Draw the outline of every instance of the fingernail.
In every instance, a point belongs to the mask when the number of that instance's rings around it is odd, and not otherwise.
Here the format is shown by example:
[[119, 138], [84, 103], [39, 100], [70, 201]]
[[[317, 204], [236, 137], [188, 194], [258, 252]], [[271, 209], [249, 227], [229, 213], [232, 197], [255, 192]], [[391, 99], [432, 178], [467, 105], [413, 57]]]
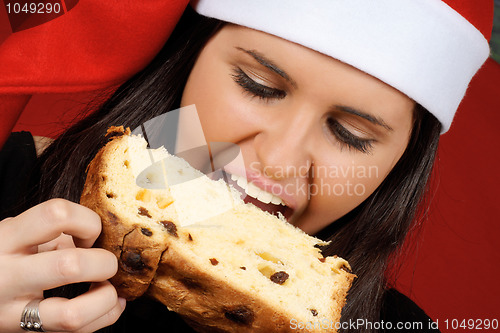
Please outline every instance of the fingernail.
[[118, 300], [121, 306], [122, 310], [125, 309], [126, 305], [126, 300], [123, 298], [119, 297]]

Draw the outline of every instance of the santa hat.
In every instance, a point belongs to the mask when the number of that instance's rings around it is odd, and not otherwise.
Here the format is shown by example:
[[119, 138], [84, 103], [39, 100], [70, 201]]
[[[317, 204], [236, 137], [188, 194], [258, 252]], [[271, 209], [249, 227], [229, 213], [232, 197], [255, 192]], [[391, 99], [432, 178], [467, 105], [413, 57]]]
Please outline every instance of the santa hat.
[[472, 78], [489, 56], [488, 40], [491, 36], [493, 16], [493, 0], [318, 0], [311, 1], [294, 0], [196, 0], [191, 2], [194, 9], [200, 14], [266, 32], [305, 46], [330, 56], [355, 67], [381, 80], [402, 92], [430, 111], [442, 123], [442, 133], [446, 132]]

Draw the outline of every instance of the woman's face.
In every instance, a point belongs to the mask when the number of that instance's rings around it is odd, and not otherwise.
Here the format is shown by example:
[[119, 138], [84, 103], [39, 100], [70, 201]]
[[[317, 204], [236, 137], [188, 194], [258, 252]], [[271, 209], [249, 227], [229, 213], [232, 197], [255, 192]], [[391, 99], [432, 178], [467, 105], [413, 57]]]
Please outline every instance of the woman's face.
[[[248, 200], [269, 211], [281, 211], [288, 215], [294, 212], [291, 222], [308, 233], [314, 233], [341, 217], [357, 206], [375, 190], [391, 170], [404, 152], [412, 129], [414, 102], [403, 94], [375, 78], [332, 58], [302, 46], [265, 33], [234, 25], [225, 25], [204, 47], [190, 75], [183, 94], [181, 106], [195, 104], [207, 142], [232, 142], [240, 147], [244, 160], [245, 167], [229, 166], [226, 171], [235, 175], [234, 179], [245, 178], [256, 186], [250, 186]], [[275, 201], [280, 197], [287, 207], [264, 202]], [[238, 182], [246, 187], [243, 181]]]

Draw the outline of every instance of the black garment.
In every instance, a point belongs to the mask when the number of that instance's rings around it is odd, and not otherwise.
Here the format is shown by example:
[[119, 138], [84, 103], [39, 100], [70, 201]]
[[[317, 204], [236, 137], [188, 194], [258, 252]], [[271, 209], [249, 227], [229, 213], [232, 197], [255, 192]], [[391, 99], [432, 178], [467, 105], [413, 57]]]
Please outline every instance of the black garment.
[[385, 292], [381, 312], [381, 322], [383, 321], [386, 329], [380, 332], [430, 332], [439, 333], [440, 331], [434, 328], [432, 319], [419, 307], [410, 299], [396, 290], [394, 289], [390, 289]]
[[32, 135], [28, 132], [12, 133], [0, 151], [0, 220], [9, 217], [17, 215], [26, 209], [29, 204], [26, 201], [28, 196], [34, 192], [36, 188], [39, 175], [39, 169], [36, 163], [36, 151]]
[[[29, 208], [29, 194], [36, 190], [40, 174], [40, 170], [36, 163], [36, 152], [32, 136], [29, 132], [12, 133], [0, 153], [0, 220], [9, 216], [14, 216]], [[121, 332], [125, 333], [140, 332], [158, 332], [183, 333], [196, 332], [184, 322], [182, 318], [159, 303], [148, 299], [140, 299], [128, 303], [124, 313], [116, 323], [110, 327], [102, 329], [98, 332]], [[430, 328], [431, 319], [411, 300], [396, 290], [390, 289], [385, 292], [381, 315], [381, 319], [385, 324], [385, 328], [393, 328], [380, 331], [382, 332], [440, 332]], [[417, 322], [421, 322], [421, 329], [397, 329], [399, 323], [416, 325]], [[86, 284], [82, 288], [89, 288]]]

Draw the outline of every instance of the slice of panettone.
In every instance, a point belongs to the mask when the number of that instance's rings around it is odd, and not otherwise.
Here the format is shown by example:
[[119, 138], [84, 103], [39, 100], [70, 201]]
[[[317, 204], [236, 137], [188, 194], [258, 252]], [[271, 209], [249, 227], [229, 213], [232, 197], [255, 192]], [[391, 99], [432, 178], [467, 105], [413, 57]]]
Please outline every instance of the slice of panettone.
[[[212, 180], [193, 168], [185, 161], [169, 154], [162, 148], [154, 150], [147, 149], [147, 142], [141, 136], [133, 136], [119, 128], [113, 128], [111, 132], [118, 134], [100, 151], [89, 165], [86, 184], [80, 202], [101, 215], [103, 229], [97, 245], [113, 252], [119, 260], [119, 271], [111, 280], [121, 296], [130, 300], [145, 294], [156, 299], [184, 317], [193, 327], [202, 332], [335, 332], [348, 291], [354, 277], [346, 260], [336, 257], [323, 257], [317, 247], [327, 243], [310, 236], [285, 221], [241, 200], [237, 192], [224, 182]], [[136, 184], [137, 176], [153, 162], [160, 160], [164, 171], [150, 176], [165, 180], [165, 189], [145, 189]], [[180, 177], [187, 179], [169, 186], [166, 180]]]

